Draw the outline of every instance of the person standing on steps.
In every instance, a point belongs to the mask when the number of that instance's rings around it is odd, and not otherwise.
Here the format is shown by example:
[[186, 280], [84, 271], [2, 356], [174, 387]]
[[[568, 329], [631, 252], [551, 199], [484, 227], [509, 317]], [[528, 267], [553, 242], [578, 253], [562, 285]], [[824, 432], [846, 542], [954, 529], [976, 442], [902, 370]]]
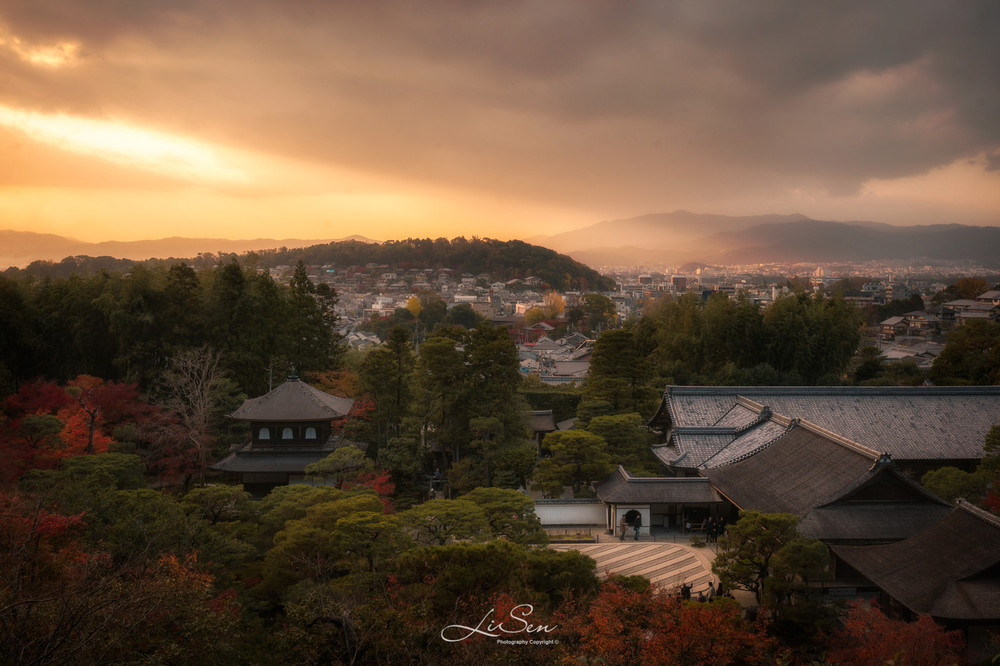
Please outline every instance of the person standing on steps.
[[625, 536], [628, 524], [625, 515], [623, 514], [620, 519], [619, 525], [620, 531], [620, 541], [623, 541]]
[[637, 541], [639, 537], [640, 529], [642, 524], [641, 513], [634, 518], [633, 526], [635, 531], [634, 538]]

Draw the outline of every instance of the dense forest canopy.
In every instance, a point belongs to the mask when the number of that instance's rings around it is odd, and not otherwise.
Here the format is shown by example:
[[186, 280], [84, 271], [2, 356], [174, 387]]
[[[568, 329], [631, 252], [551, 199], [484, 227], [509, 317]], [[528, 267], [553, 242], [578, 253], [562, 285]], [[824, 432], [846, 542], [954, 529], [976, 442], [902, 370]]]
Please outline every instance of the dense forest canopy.
[[[254, 262], [261, 267], [290, 266], [301, 260], [308, 265], [331, 265], [339, 269], [372, 264], [383, 265], [393, 269], [424, 268], [449, 268], [458, 273], [489, 274], [492, 279], [504, 281], [535, 276], [556, 290], [572, 289], [602, 291], [614, 289], [615, 282], [587, 266], [552, 250], [520, 241], [502, 241], [487, 239], [457, 237], [453, 239], [410, 239], [380, 243], [367, 243], [354, 240], [335, 242], [302, 248], [282, 248], [244, 254], [242, 263]], [[36, 261], [24, 269], [10, 268], [5, 273], [11, 277], [24, 273], [40, 276], [65, 277], [76, 274], [91, 274], [100, 270], [126, 272], [135, 264], [156, 265], [164, 262], [176, 264], [176, 259], [137, 261], [107, 257], [66, 257], [60, 262]], [[208, 254], [184, 260], [197, 267], [214, 264], [225, 257]]]

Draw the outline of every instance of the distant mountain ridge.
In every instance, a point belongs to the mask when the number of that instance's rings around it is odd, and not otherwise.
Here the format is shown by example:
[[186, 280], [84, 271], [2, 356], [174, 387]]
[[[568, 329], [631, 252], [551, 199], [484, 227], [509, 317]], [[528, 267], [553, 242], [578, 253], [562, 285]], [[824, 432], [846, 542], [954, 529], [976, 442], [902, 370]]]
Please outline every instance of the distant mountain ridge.
[[339, 239], [311, 240], [303, 239], [269, 239], [263, 238], [238, 240], [213, 238], [192, 238], [174, 237], [151, 240], [129, 241], [109, 241], [92, 243], [53, 234], [46, 234], [24, 231], [0, 230], [0, 270], [13, 266], [23, 267], [34, 261], [58, 261], [69, 256], [109, 256], [140, 261], [152, 258], [193, 257], [203, 253], [238, 253], [285, 247], [301, 247], [338, 241], [351, 240], [373, 243], [379, 242], [357, 235]]
[[827, 262], [853, 262], [918, 259], [979, 262], [988, 265], [1000, 265], [1000, 227], [982, 227], [951, 224], [920, 226], [898, 226], [868, 221], [841, 222], [816, 220], [803, 215], [723, 216], [677, 211], [602, 222], [582, 229], [546, 237], [532, 237], [531, 242], [565, 253], [580, 261], [593, 266], [654, 265], [680, 264], [693, 261], [722, 264]]

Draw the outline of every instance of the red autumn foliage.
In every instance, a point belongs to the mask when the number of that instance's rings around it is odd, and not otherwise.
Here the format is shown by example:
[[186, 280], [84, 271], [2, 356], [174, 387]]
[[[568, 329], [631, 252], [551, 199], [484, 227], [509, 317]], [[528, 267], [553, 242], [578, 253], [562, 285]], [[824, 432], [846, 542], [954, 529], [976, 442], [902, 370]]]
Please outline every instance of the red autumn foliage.
[[0, 481], [13, 482], [28, 469], [49, 469], [55, 467], [62, 458], [90, 453], [105, 452], [114, 441], [113, 434], [118, 425], [131, 424], [137, 433], [147, 436], [155, 432], [166, 417], [161, 409], [142, 400], [135, 385], [108, 382], [96, 377], [81, 375], [63, 387], [39, 380], [23, 384], [17, 392], [3, 401], [2, 408], [6, 418], [0, 430], [0, 454], [6, 462]]
[[628, 590], [612, 581], [602, 586], [596, 598], [588, 605], [579, 609], [566, 608], [555, 616], [561, 628], [560, 634], [568, 662], [578, 660], [581, 656], [611, 664], [657, 663], [662, 664], [739, 664], [770, 663], [776, 643], [764, 633], [763, 627], [747, 623], [742, 616], [740, 607], [732, 600], [721, 598], [705, 603], [683, 601], [660, 592], [654, 586], [641, 591]]
[[922, 615], [914, 623], [890, 618], [882, 612], [877, 603], [852, 602], [844, 627], [826, 640], [827, 660], [833, 663], [846, 664], [869, 664], [904, 663], [910, 666], [935, 666], [965, 662], [964, 640], [960, 631], [947, 631], [928, 616]]

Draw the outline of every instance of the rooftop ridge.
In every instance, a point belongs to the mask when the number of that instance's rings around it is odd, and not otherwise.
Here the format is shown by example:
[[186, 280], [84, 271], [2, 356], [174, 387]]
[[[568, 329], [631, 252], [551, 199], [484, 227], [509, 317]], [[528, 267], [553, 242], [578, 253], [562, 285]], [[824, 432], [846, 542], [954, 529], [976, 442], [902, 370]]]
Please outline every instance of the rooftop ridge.
[[[790, 432], [798, 423], [798, 419], [790, 419], [776, 414], [772, 414], [770, 419], [781, 425], [785, 426], [785, 430], [776, 437], [733, 459], [718, 466], [725, 467], [740, 462], [749, 458], [772, 445]], [[717, 455], [722, 452], [720, 451], [705, 461], [702, 466]]]
[[1000, 386], [820, 386], [780, 386], [772, 387], [750, 386], [676, 386], [672, 385], [665, 388], [664, 397], [671, 395], [732, 395], [741, 396], [745, 394], [756, 395], [793, 395], [797, 394], [828, 395], [967, 395], [1000, 394]]
[[735, 426], [677, 426], [672, 429], [673, 433], [681, 435], [688, 434], [704, 434], [727, 435], [735, 435], [740, 430]]
[[804, 419], [794, 419], [796, 425], [810, 431], [820, 435], [840, 445], [872, 458], [875, 463], [887, 454], [875, 450], [835, 433]]
[[985, 510], [963, 499], [959, 499], [956, 507], [969, 513], [975, 517], [1000, 529], [1000, 517]]

